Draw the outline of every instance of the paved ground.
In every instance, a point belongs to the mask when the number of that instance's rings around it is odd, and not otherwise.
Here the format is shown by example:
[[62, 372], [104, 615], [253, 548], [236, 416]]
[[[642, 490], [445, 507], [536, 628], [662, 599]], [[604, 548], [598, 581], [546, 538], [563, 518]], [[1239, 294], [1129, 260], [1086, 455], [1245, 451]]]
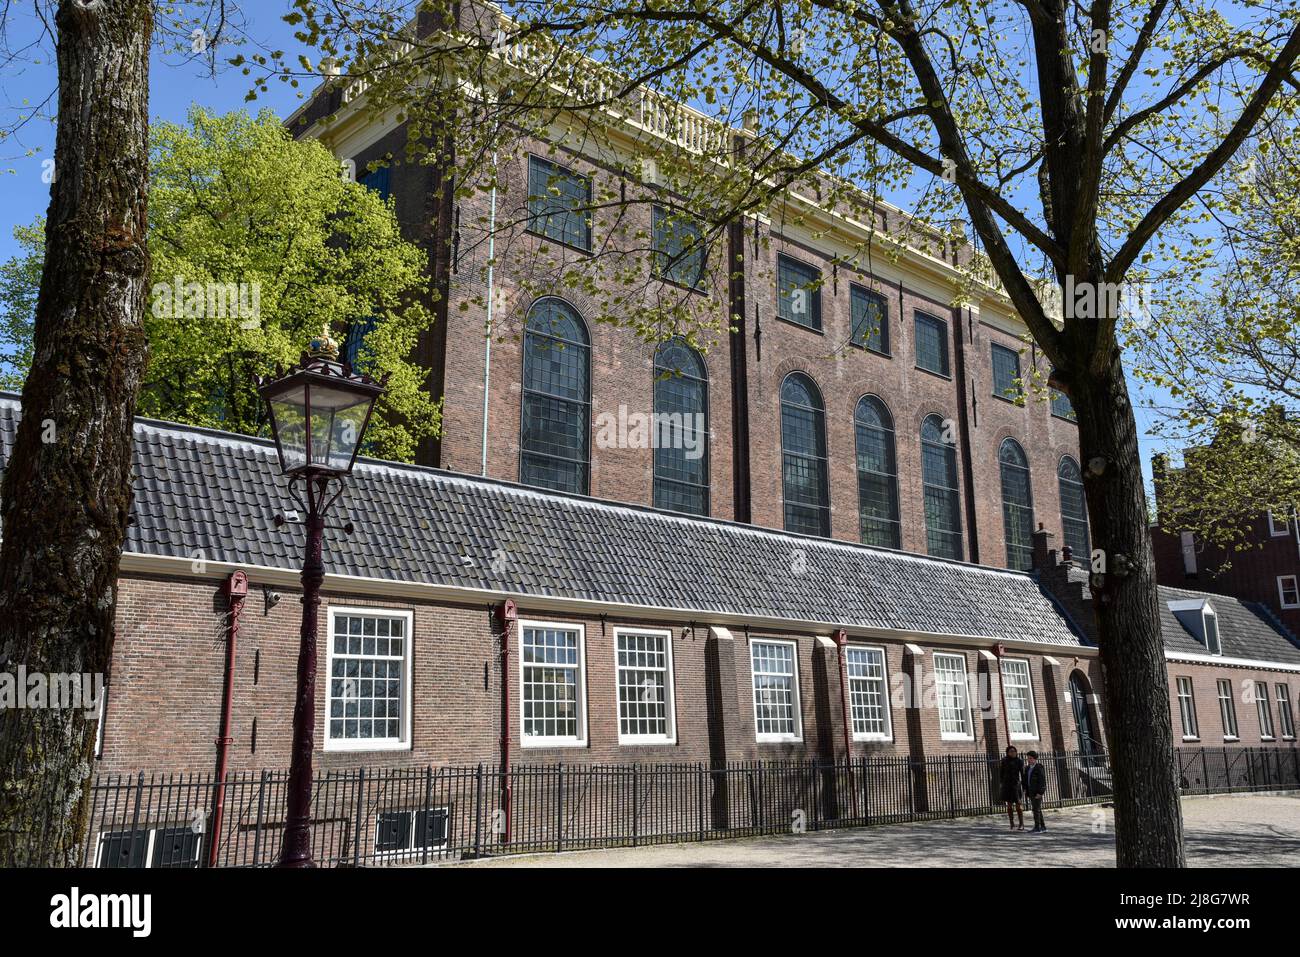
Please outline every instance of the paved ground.
[[[1009, 833], [1003, 817], [987, 817], [780, 836], [648, 847], [521, 856], [470, 862], [456, 866], [495, 867], [623, 867], [852, 866], [1011, 866], [1023, 863], [1023, 854], [1031, 847], [1037, 851], [1036, 865], [1052, 867], [1114, 867], [1113, 835], [1109, 808], [1077, 807], [1047, 812], [1047, 834]], [[1188, 860], [1192, 866], [1300, 866], [1300, 796], [1237, 795], [1187, 799], [1183, 802]]]

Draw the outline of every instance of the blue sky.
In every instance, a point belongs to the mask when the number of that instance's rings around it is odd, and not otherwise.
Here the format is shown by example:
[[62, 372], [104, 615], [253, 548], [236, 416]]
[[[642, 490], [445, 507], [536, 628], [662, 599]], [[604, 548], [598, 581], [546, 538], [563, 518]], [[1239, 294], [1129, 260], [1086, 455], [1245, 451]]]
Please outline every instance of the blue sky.
[[[250, 103], [245, 98], [251, 87], [250, 78], [230, 68], [211, 76], [204, 63], [186, 62], [180, 55], [156, 51], [151, 68], [150, 115], [156, 121], [183, 122], [190, 106], [195, 103], [215, 112], [269, 108], [286, 117], [303, 102], [299, 92], [286, 83], [272, 82], [269, 91]], [[54, 127], [47, 119], [36, 119], [24, 125], [14, 138], [0, 144], [0, 262], [19, 252], [11, 231], [15, 226], [28, 224], [47, 210], [49, 187], [43, 180], [43, 162], [53, 157]], [[0, 96], [0, 126], [10, 128], [16, 117], [49, 98], [55, 86], [55, 65], [45, 58], [49, 44], [43, 49], [30, 51], [25, 64], [8, 66]], [[285, 50], [292, 56], [302, 48], [280, 16], [289, 6], [283, 3], [246, 4], [239, 49], [227, 48], [226, 57], [241, 51], [246, 57], [257, 48]], [[40, 27], [26, 4], [8, 13], [11, 50], [37, 41]], [[1159, 448], [1152, 439], [1142, 439], [1143, 472], [1150, 481], [1150, 455]], [[1136, 407], [1139, 425], [1145, 431], [1150, 416], [1140, 405]], [[907, 197], [889, 197], [893, 202], [907, 208]]]

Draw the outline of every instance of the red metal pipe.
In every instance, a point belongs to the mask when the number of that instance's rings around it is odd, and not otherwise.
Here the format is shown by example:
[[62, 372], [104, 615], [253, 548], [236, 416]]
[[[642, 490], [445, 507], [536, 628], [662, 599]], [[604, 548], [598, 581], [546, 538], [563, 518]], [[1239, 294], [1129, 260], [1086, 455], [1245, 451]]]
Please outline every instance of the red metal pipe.
[[229, 605], [229, 612], [227, 625], [226, 656], [221, 718], [219, 735], [216, 741], [216, 782], [208, 860], [208, 867], [216, 867], [218, 863], [220, 837], [222, 832], [226, 780], [230, 745], [233, 741], [231, 734], [235, 659], [240, 616], [248, 593], [248, 579], [245, 572], [238, 570], [231, 574], [223, 586]]
[[[850, 782], [852, 779], [851, 767], [852, 761], [852, 737], [851, 714], [849, 699], [847, 659], [848, 636], [846, 630], [838, 629], [834, 635], [834, 640], [837, 645], [840, 671], [842, 718], [844, 730], [844, 742], [846, 762], [850, 769]], [[849, 787], [852, 799], [853, 816], [857, 818], [857, 787]]]
[[507, 599], [498, 606], [497, 612], [501, 633], [501, 672], [502, 702], [501, 741], [501, 799], [503, 814], [503, 842], [508, 843], [510, 839], [511, 824], [512, 788], [510, 772], [510, 688], [509, 651], [518, 618], [515, 600]]

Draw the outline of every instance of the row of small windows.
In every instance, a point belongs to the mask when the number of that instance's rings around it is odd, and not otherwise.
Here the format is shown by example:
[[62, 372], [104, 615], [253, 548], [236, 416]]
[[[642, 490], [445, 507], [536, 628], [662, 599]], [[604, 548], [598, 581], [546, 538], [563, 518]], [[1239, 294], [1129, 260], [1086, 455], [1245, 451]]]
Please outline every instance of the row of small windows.
[[[528, 230], [569, 246], [589, 251], [592, 247], [591, 224], [587, 212], [591, 203], [591, 179], [538, 156], [529, 156]], [[652, 262], [655, 275], [681, 285], [696, 289], [704, 283], [707, 253], [700, 226], [686, 215], [655, 204], [652, 208]], [[777, 258], [778, 317], [815, 331], [822, 331], [821, 270], [781, 253]], [[886, 356], [891, 354], [888, 308], [885, 298], [877, 292], [852, 283], [850, 287], [851, 341], [858, 346]], [[951, 376], [947, 321], [920, 311], [914, 313], [916, 367], [946, 377]], [[998, 344], [992, 344], [992, 366], [995, 396], [1015, 400], [1021, 392], [1019, 352]], [[1051, 392], [1051, 414], [1073, 421], [1075, 416], [1068, 396], [1054, 388]]]
[[[520, 477], [525, 484], [581, 494], [589, 492], [590, 380], [590, 339], [580, 315], [561, 299], [545, 298], [532, 305], [526, 321], [521, 436]], [[666, 416], [679, 427], [679, 441], [654, 443], [654, 502], [657, 507], [697, 515], [709, 514], [708, 385], [706, 366], [698, 353], [679, 338], [661, 344], [654, 355], [654, 420]], [[825, 410], [820, 391], [808, 375], [795, 372], [786, 377], [781, 388], [781, 432], [784, 527], [791, 532], [830, 536], [830, 505]], [[902, 548], [895, 431], [892, 417], [881, 399], [868, 395], [859, 400], [854, 416], [861, 541], [874, 546]], [[924, 515], [928, 554], [961, 560], [964, 550], [957, 457], [951, 422], [930, 414], [920, 429]], [[1022, 446], [1008, 438], [998, 449], [1008, 567], [1023, 569], [1031, 565], [1034, 519], [1029, 466]], [[1089, 554], [1086, 508], [1078, 463], [1066, 456], [1058, 468], [1064, 541], [1081, 560]]]
[[[1199, 741], [1201, 736], [1198, 719], [1192, 677], [1179, 675], [1176, 679], [1176, 693], [1183, 741]], [[1268, 682], [1247, 680], [1241, 684], [1246, 702], [1254, 698], [1261, 740], [1275, 740], [1276, 736]], [[1224, 741], [1239, 741], [1239, 730], [1232, 683], [1229, 679], [1217, 679], [1216, 689]], [[1277, 713], [1282, 739], [1294, 740], [1296, 736], [1289, 686], [1283, 682], [1274, 686]]]

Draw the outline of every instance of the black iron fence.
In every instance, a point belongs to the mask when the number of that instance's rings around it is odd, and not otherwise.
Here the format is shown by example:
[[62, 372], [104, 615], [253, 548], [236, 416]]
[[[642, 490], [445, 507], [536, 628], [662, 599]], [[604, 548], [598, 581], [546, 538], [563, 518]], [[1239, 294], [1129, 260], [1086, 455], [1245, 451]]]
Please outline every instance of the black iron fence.
[[[320, 772], [315, 776], [312, 833], [314, 858], [322, 866], [389, 865], [525, 852], [636, 845], [860, 826], [984, 814], [1000, 809], [998, 759], [981, 753], [914, 760], [902, 756], [834, 762], [741, 762], [714, 768], [703, 764], [609, 765], [515, 765], [505, 774], [493, 766], [360, 769]], [[259, 867], [275, 863], [285, 823], [286, 773], [263, 771], [231, 773], [222, 787], [207, 773], [101, 775], [95, 783], [85, 864], [103, 867]], [[1181, 748], [1174, 755], [1185, 794], [1300, 788], [1300, 751], [1294, 748]], [[1045, 807], [1106, 801], [1111, 795], [1111, 771], [1105, 753], [1044, 753], [1048, 785]], [[212, 825], [218, 797], [222, 806], [220, 825]]]

